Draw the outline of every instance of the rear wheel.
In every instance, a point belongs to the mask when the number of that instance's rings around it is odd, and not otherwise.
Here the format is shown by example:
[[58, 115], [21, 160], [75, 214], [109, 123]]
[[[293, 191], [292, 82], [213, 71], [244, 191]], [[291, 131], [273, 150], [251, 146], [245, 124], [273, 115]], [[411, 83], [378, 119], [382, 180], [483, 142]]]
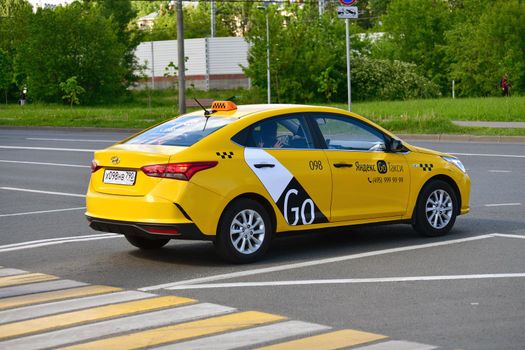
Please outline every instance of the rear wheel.
[[261, 258], [267, 250], [269, 246], [273, 230], [270, 218], [264, 207], [259, 203], [250, 199], [241, 199], [232, 203], [224, 212], [220, 222], [215, 245], [220, 255], [226, 260], [237, 263], [246, 263], [253, 262]]
[[140, 237], [129, 235], [125, 235], [125, 237], [128, 241], [130, 243], [134, 246], [145, 250], [159, 249], [161, 248], [168, 243], [170, 239], [162, 238], [148, 238]]
[[415, 222], [414, 227], [416, 231], [423, 235], [432, 237], [444, 235], [450, 231], [455, 222], [458, 210], [458, 204], [455, 192], [449, 184], [440, 180], [435, 180], [425, 185], [421, 192], [416, 205]]

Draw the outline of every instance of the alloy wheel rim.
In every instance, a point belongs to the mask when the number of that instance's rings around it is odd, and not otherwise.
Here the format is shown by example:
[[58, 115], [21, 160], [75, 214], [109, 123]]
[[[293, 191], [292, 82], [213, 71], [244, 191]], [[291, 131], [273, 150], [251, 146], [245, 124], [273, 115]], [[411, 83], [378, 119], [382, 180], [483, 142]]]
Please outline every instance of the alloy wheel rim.
[[258, 212], [250, 209], [245, 209], [238, 213], [234, 218], [230, 227], [230, 239], [233, 246], [240, 254], [251, 254], [259, 250], [264, 240], [265, 234], [265, 229], [264, 220]]
[[448, 225], [448, 224], [452, 218], [453, 210], [453, 203], [451, 198], [449, 194], [445, 190], [439, 189], [434, 191], [428, 196], [425, 207], [425, 211], [427, 220], [431, 227], [435, 229], [441, 229]]

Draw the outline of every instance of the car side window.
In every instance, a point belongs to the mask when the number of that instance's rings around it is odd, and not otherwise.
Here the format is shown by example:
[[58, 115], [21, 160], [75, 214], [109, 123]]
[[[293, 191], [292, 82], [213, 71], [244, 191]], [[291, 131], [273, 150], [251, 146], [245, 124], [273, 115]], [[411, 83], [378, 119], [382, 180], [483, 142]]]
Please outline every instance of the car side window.
[[341, 116], [327, 116], [322, 115], [314, 117], [317, 123], [328, 148], [329, 149], [365, 151], [385, 151], [385, 137], [381, 132], [370, 126], [358, 120], [349, 117]]
[[242, 142], [244, 146], [250, 147], [265, 148], [300, 149], [310, 149], [314, 148], [313, 142], [306, 123], [304, 119], [300, 116], [283, 116], [267, 119], [259, 122], [252, 125], [246, 133], [246, 137], [245, 142]]

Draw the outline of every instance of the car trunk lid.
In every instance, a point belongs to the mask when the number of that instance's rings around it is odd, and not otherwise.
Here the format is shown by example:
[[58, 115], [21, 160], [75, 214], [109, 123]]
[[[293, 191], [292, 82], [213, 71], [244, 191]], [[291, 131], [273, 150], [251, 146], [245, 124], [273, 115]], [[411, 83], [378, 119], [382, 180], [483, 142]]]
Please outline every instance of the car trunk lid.
[[101, 193], [134, 196], [143, 196], [150, 192], [162, 179], [148, 176], [144, 174], [141, 170], [143, 166], [168, 163], [171, 156], [186, 149], [188, 147], [152, 145], [128, 144], [119, 144], [106, 149], [95, 152], [95, 160], [97, 169], [92, 175], [92, 185], [94, 190]]

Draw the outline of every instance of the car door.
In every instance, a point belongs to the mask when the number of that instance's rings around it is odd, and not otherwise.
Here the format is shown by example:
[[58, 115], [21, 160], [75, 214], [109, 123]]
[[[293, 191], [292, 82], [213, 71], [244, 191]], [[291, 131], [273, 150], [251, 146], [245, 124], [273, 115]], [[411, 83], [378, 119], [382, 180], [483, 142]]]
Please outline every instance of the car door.
[[244, 157], [247, 163], [266, 189], [281, 213], [288, 226], [297, 226], [325, 223], [329, 221], [331, 202], [331, 174], [325, 152], [321, 149], [316, 149], [307, 122], [301, 114], [291, 114], [266, 119], [253, 125], [248, 132]]
[[331, 170], [332, 178], [331, 221], [343, 221], [362, 220], [380, 218], [390, 218], [395, 219], [401, 216], [406, 212], [409, 195], [410, 181], [408, 165], [403, 153], [386, 152], [386, 144], [387, 136], [371, 125], [352, 117], [329, 113], [322, 114], [318, 113], [313, 116], [312, 127], [317, 126], [320, 136], [326, 145], [325, 153]]

